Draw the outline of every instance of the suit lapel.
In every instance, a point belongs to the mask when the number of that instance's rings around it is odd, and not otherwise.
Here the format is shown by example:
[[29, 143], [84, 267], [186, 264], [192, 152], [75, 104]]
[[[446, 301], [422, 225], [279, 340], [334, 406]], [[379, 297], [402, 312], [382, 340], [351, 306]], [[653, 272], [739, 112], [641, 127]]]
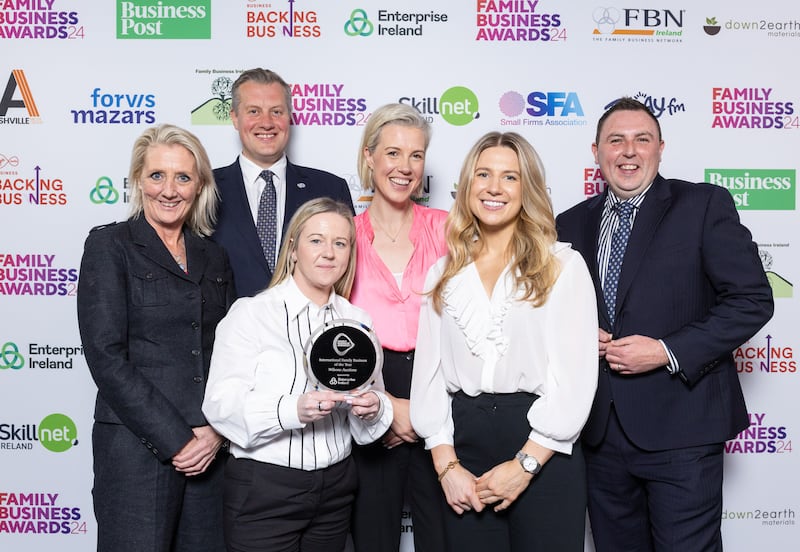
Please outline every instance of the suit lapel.
[[[597, 262], [598, 244], [600, 225], [603, 209], [608, 191], [603, 194], [594, 198], [594, 200], [589, 202], [586, 215], [584, 236], [585, 242], [585, 246], [581, 250], [591, 252], [585, 260], [595, 285], [596, 299], [598, 305], [605, 305], [605, 301], [601, 285], [601, 279]], [[605, 321], [605, 326], [609, 328], [610, 324], [607, 312], [605, 308], [598, 309], [601, 318]]]
[[229, 211], [227, 217], [240, 222], [229, 225], [239, 233], [244, 248], [248, 250], [250, 255], [262, 265], [265, 271], [269, 271], [253, 219], [245, 189], [241, 167], [238, 160], [228, 167], [227, 167], [218, 183], [220, 187], [225, 185], [225, 191], [223, 195], [225, 203], [225, 209]]
[[[138, 218], [129, 220], [129, 225], [132, 241], [139, 246], [141, 253], [156, 264], [185, 279], [189, 279], [188, 275], [182, 271], [156, 232], [146, 220], [142, 214]], [[187, 244], [187, 256], [189, 255], [188, 246]]]
[[284, 218], [282, 235], [285, 236], [291, 217], [299, 208], [304, 203], [310, 199], [307, 192], [307, 186], [304, 180], [304, 176], [299, 167], [294, 165], [287, 159], [286, 172], [286, 186]]
[[188, 266], [188, 273], [186, 276], [195, 283], [199, 283], [203, 276], [207, 265], [207, 260], [206, 245], [203, 239], [184, 229], [184, 236]]

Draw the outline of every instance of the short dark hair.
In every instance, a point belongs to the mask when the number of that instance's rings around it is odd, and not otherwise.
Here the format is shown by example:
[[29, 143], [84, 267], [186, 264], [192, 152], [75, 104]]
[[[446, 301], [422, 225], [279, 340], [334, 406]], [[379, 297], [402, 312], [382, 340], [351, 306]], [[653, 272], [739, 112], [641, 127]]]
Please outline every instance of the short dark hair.
[[287, 82], [278, 74], [268, 69], [258, 68], [254, 68], [242, 72], [233, 84], [231, 89], [232, 99], [232, 103], [231, 107], [232, 111], [237, 112], [240, 101], [238, 90], [240, 86], [247, 82], [254, 82], [267, 85], [272, 84], [279, 84], [284, 90], [285, 101], [287, 106], [288, 113], [291, 117], [292, 106], [291, 93], [291, 89]]
[[600, 136], [603, 125], [609, 116], [614, 113], [620, 111], [642, 111], [648, 114], [656, 124], [659, 143], [662, 139], [661, 128], [658, 120], [649, 108], [642, 103], [630, 97], [621, 97], [612, 104], [603, 114], [598, 121], [596, 131], [595, 144], [600, 143]]

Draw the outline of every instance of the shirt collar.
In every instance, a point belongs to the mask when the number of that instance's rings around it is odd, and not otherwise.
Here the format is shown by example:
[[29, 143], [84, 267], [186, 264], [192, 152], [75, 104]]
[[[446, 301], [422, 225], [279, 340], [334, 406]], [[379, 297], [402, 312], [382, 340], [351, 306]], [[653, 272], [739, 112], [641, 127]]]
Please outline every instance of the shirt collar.
[[[256, 182], [260, 176], [261, 172], [266, 169], [259, 166], [249, 159], [243, 154], [239, 154], [239, 160], [244, 180], [247, 185], [257, 186]], [[284, 154], [278, 161], [267, 169], [274, 172], [276, 188], [279, 183], [285, 182], [286, 176], [287, 158]]]
[[[617, 204], [622, 202], [623, 200], [616, 196], [613, 191], [609, 188], [604, 207], [604, 213], [609, 213]], [[635, 210], [639, 209], [647, 193], [652, 188], [652, 182], [647, 188], [638, 194], [625, 200], [634, 206]]]
[[295, 320], [304, 310], [309, 309], [315, 316], [330, 308], [335, 312], [337, 312], [339, 297], [333, 289], [325, 305], [319, 306], [305, 296], [299, 288], [294, 280], [292, 275], [279, 285], [282, 289], [285, 302], [290, 319]]

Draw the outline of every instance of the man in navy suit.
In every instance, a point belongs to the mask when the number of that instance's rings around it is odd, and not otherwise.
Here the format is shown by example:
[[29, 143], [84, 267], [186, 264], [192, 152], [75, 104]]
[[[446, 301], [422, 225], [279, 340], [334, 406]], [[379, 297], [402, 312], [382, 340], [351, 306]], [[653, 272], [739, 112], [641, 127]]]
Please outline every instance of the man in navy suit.
[[289, 85], [275, 72], [258, 67], [243, 72], [233, 84], [231, 117], [242, 144], [242, 153], [232, 165], [215, 169], [214, 174], [221, 198], [216, 228], [212, 238], [226, 249], [232, 266], [238, 296], [251, 296], [266, 288], [270, 281], [275, 258], [267, 260], [265, 251], [256, 229], [260, 198], [267, 183], [262, 171], [269, 170], [276, 197], [275, 256], [279, 250], [283, 233], [295, 211], [308, 200], [325, 196], [341, 201], [353, 208], [351, 194], [344, 180], [328, 172], [292, 164], [287, 158], [285, 152], [289, 141], [291, 113], [291, 91]]
[[[672, 551], [721, 551], [723, 443], [748, 426], [748, 416], [732, 353], [772, 318], [772, 294], [749, 231], [740, 222], [730, 194], [722, 187], [663, 178], [658, 172], [663, 146], [659, 122], [642, 103], [623, 97], [600, 118], [592, 151], [609, 188], [603, 195], [585, 201], [558, 216], [559, 237], [583, 254], [595, 282], [599, 312], [599, 377], [597, 394], [583, 435], [587, 465], [590, 520], [597, 552]], [[614, 274], [615, 260], [621, 259], [621, 269]], [[607, 287], [616, 284], [616, 297]]]

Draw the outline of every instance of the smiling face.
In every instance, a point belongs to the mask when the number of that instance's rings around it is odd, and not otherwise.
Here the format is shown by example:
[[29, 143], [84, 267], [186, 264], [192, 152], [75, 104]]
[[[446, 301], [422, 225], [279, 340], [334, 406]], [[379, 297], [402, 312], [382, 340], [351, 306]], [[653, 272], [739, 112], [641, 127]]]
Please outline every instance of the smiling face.
[[291, 257], [294, 264], [292, 275], [298, 287], [305, 296], [317, 304], [322, 305], [327, 301], [333, 287], [346, 272], [350, 258], [351, 242], [351, 225], [345, 217], [333, 212], [325, 212], [314, 215], [307, 220], [300, 232]]
[[424, 172], [425, 156], [425, 135], [422, 129], [398, 124], [388, 124], [380, 130], [380, 138], [372, 153], [365, 147], [364, 154], [368, 165], [372, 172], [372, 182], [376, 195], [396, 205], [402, 205], [408, 203], [412, 194], [421, 184]]
[[650, 115], [638, 110], [621, 110], [610, 114], [601, 127], [598, 143], [592, 145], [595, 161], [612, 190], [620, 199], [627, 199], [644, 191], [653, 181], [658, 171], [664, 144], [659, 138], [658, 128]]
[[513, 228], [522, 207], [522, 191], [520, 166], [516, 152], [510, 148], [499, 146], [485, 149], [478, 157], [469, 190], [469, 207], [471, 212], [478, 220], [483, 230], [499, 231]]
[[236, 111], [231, 112], [233, 125], [238, 130], [245, 157], [263, 168], [267, 168], [279, 160], [283, 155], [288, 143], [290, 122], [289, 106], [286, 105], [285, 89], [278, 83], [263, 84], [255, 81], [248, 81], [240, 85], [237, 92], [239, 100]]
[[142, 192], [144, 218], [157, 230], [179, 230], [191, 212], [191, 208], [201, 189], [201, 184], [193, 155], [184, 146], [157, 144], [149, 147], [146, 152], [143, 166], [139, 179]]

